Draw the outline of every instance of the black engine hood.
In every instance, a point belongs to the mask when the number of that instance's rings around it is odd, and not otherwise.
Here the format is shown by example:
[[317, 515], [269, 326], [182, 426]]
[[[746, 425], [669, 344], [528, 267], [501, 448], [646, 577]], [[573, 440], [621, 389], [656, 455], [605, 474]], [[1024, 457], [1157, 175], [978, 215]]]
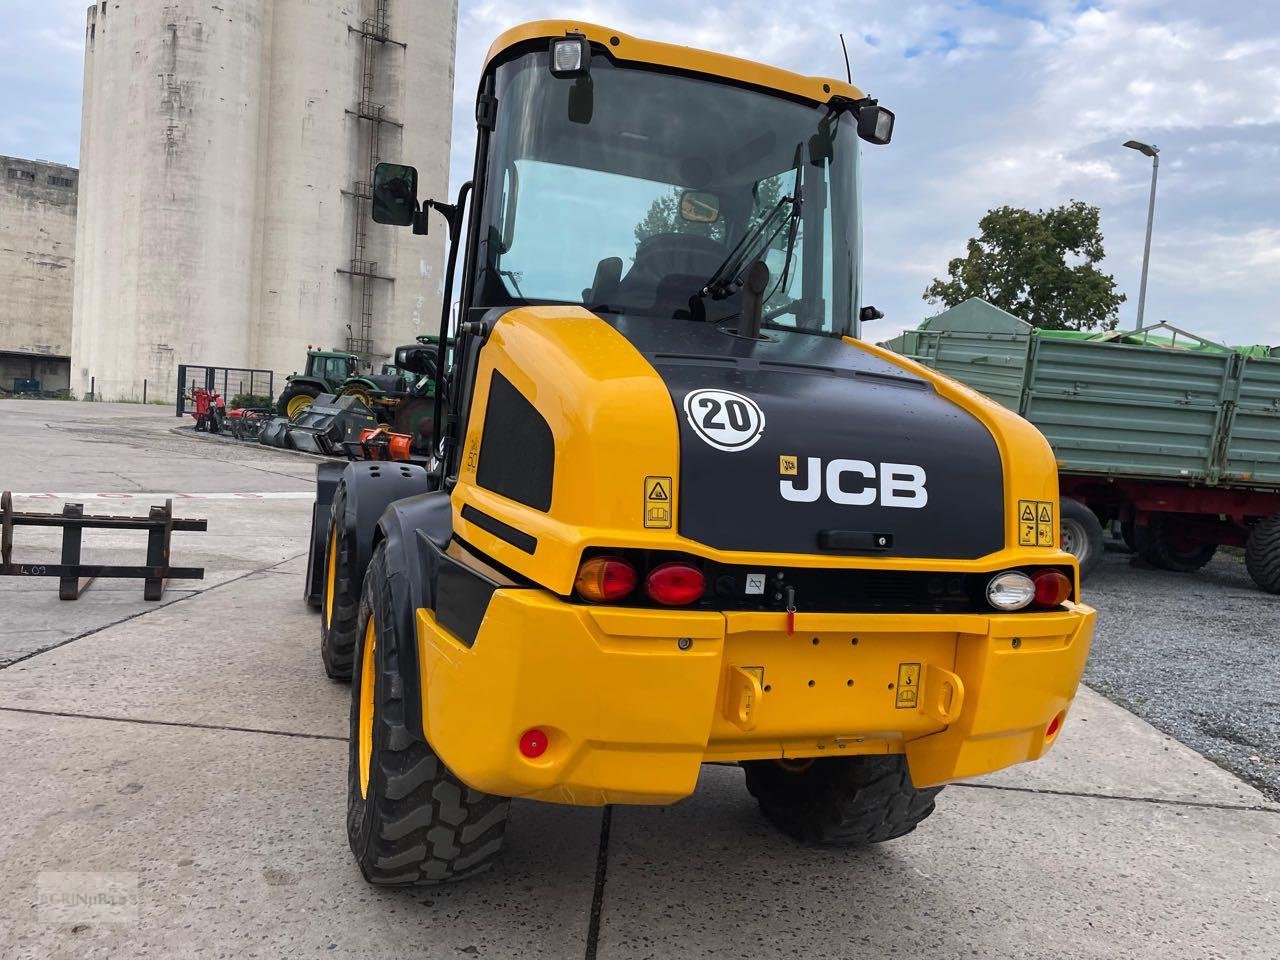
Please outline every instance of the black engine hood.
[[1004, 543], [1003, 472], [999, 452], [989, 430], [966, 410], [937, 394], [930, 382], [835, 338], [767, 330], [770, 341], [747, 341], [706, 323], [607, 315], [602, 316], [647, 358], [669, 389], [681, 430], [678, 530], [686, 538], [723, 550], [817, 554], [843, 554], [970, 560], [999, 550]]

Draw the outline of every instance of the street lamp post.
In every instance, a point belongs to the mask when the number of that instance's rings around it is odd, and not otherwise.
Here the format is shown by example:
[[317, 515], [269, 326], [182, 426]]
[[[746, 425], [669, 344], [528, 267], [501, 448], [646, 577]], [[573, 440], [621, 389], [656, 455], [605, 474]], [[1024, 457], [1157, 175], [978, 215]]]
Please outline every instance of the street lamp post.
[[1142, 329], [1143, 323], [1154, 213], [1159, 157], [1159, 147], [1129, 139], [1123, 146], [1136, 150], [1152, 159], [1152, 170], [1149, 203], [1137, 315], [1135, 329]]

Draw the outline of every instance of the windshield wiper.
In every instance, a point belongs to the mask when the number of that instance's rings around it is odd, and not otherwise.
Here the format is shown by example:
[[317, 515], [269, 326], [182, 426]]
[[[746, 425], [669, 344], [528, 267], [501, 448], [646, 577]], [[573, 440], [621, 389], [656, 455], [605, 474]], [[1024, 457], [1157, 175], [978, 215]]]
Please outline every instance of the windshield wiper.
[[784, 276], [789, 268], [801, 210], [801, 145], [797, 144], [797, 160], [792, 193], [781, 197], [765, 217], [736, 244], [725, 259], [697, 293], [696, 298], [724, 299], [733, 294], [742, 285], [747, 268], [767, 251], [784, 227], [789, 228], [785, 259]]

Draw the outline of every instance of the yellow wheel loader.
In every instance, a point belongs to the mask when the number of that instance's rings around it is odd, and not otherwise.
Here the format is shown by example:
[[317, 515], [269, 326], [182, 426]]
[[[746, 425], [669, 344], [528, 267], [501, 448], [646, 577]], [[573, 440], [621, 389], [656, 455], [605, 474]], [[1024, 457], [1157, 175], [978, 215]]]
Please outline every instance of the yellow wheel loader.
[[330, 676], [352, 678], [348, 825], [350, 845], [366, 878], [377, 884], [431, 883], [472, 875], [498, 858], [511, 797], [581, 805], [673, 803], [694, 791], [702, 763], [737, 762], [765, 817], [800, 842], [854, 846], [902, 837], [932, 812], [940, 785], [1040, 757], [1058, 737], [1084, 668], [1096, 615], [1080, 602], [1076, 561], [1060, 547], [1057, 472], [1049, 446], [1029, 423], [952, 380], [858, 339], [861, 323], [879, 312], [860, 304], [859, 142], [888, 143], [894, 115], [851, 84], [631, 36], [589, 23], [546, 21], [513, 28], [491, 46], [478, 91], [474, 175], [452, 203], [418, 197], [413, 167], [380, 165], [372, 203], [374, 220], [424, 231], [437, 213], [450, 231], [446, 290], [459, 278], [456, 348], [436, 397], [435, 455], [427, 465], [371, 462], [320, 466], [306, 595], [321, 611], [323, 660]]

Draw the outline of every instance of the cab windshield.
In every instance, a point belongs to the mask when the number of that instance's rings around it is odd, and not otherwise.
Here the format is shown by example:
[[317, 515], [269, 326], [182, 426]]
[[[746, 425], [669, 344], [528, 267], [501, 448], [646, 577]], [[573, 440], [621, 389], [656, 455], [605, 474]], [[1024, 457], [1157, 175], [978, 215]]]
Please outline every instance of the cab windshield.
[[851, 334], [858, 295], [857, 143], [855, 118], [835, 110], [698, 78], [616, 65], [605, 55], [593, 56], [589, 77], [554, 78], [545, 52], [533, 52], [498, 66], [495, 77], [496, 121], [490, 141], [474, 278], [475, 305], [489, 307], [528, 303], [574, 303], [601, 312], [718, 322], [740, 315], [742, 274], [758, 258], [770, 268], [764, 308], [765, 327], [840, 336]]

